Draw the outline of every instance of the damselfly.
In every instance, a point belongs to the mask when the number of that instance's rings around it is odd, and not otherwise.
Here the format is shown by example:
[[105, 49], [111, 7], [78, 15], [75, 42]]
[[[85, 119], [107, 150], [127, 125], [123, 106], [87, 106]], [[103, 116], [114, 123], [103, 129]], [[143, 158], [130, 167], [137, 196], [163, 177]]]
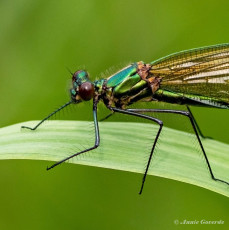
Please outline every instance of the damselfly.
[[[95, 132], [95, 144], [91, 147], [76, 153], [52, 165], [48, 170], [76, 156], [94, 149], [98, 147], [100, 143], [99, 127], [97, 117], [97, 104], [101, 100], [112, 113], [121, 113], [146, 119], [158, 124], [158, 130], [149, 157], [146, 169], [143, 178], [140, 193], [141, 194], [154, 151], [163, 126], [163, 122], [157, 118], [143, 114], [148, 112], [161, 113], [173, 113], [179, 115], [185, 116], [189, 119], [208, 167], [211, 176], [213, 180], [225, 183], [229, 185], [226, 181], [216, 178], [214, 175], [199, 135], [202, 136], [199, 128], [188, 106], [191, 105], [214, 107], [225, 109], [229, 109], [229, 43], [188, 50], [172, 54], [147, 64], [141, 61], [132, 64], [128, 66], [106, 79], [97, 80], [93, 82], [89, 80], [89, 76], [86, 71], [80, 70], [74, 73], [72, 77], [72, 87], [70, 90], [71, 100], [49, 115], [45, 118], [33, 128], [22, 126], [26, 128], [33, 130], [37, 129], [43, 122], [59, 111], [71, 104], [75, 104], [93, 99], [93, 113]], [[182, 104], [187, 106], [187, 111], [162, 109], [148, 109], [128, 108], [129, 105], [141, 100], [148, 101], [160, 101], [169, 103]]]

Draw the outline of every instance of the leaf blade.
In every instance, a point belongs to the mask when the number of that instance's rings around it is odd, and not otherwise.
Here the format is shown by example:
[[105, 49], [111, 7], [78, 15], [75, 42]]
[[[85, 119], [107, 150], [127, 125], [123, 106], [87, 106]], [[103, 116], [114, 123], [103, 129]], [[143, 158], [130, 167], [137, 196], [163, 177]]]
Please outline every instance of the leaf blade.
[[[86, 147], [84, 141], [89, 139], [84, 129], [87, 129], [89, 122], [81, 121], [50, 121], [45, 125], [36, 131], [24, 130], [19, 129], [21, 125], [31, 126], [36, 124], [36, 120], [31, 122], [21, 123], [6, 127], [0, 129], [0, 159], [26, 159], [37, 160], [58, 161], [79, 150]], [[146, 123], [118, 122], [104, 122], [99, 124], [101, 137], [101, 146], [90, 153], [72, 159], [71, 163], [121, 170], [140, 173], [144, 173], [144, 168], [147, 162], [150, 150], [145, 153], [141, 145], [141, 140], [137, 140], [139, 135], [145, 140], [153, 130], [154, 134], [158, 127], [155, 125], [150, 125]], [[192, 134], [164, 127], [163, 132], [165, 136], [162, 135], [158, 149], [153, 158], [151, 164], [149, 171], [149, 175], [153, 175], [176, 180], [196, 185], [213, 191], [229, 197], [229, 187], [222, 183], [213, 181], [210, 176], [204, 159], [201, 153], [195, 154], [193, 151], [193, 143], [189, 141], [194, 138]], [[202, 141], [214, 173], [216, 177], [228, 181], [229, 163], [229, 145], [214, 140], [204, 139]], [[149, 141], [149, 147], [153, 144]], [[91, 145], [94, 140], [92, 139]]]

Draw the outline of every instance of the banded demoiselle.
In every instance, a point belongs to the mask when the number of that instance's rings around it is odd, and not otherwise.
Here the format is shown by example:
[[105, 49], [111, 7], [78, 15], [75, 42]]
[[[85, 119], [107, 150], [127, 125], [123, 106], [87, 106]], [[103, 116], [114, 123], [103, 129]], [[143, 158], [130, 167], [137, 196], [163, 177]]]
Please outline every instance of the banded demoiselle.
[[[158, 130], [149, 157], [146, 169], [143, 178], [140, 193], [141, 195], [154, 150], [163, 127], [163, 122], [157, 118], [143, 114], [148, 112], [161, 113], [173, 113], [179, 115], [186, 116], [190, 122], [203, 154], [211, 176], [213, 180], [228, 184], [229, 183], [221, 179], [215, 177], [200, 138], [202, 134], [188, 106], [193, 105], [222, 108], [223, 109], [229, 109], [229, 43], [217, 45], [187, 50], [169, 55], [147, 64], [141, 61], [132, 64], [124, 68], [106, 79], [97, 80], [93, 82], [89, 80], [89, 74], [84, 70], [79, 70], [72, 75], [72, 87], [70, 91], [71, 100], [49, 115], [40, 122], [33, 128], [22, 126], [26, 128], [33, 130], [37, 129], [43, 122], [62, 109], [71, 104], [77, 104], [84, 101], [88, 101], [93, 99], [93, 113], [95, 132], [95, 143], [92, 147], [76, 153], [58, 162], [47, 168], [48, 170], [62, 163], [71, 158], [94, 149], [100, 145], [100, 139], [98, 122], [97, 117], [97, 104], [101, 100], [112, 113], [121, 113], [146, 119], [158, 124]], [[129, 105], [141, 100], [148, 101], [152, 103], [155, 101], [187, 105], [187, 111], [162, 109], [132, 109], [128, 108]]]

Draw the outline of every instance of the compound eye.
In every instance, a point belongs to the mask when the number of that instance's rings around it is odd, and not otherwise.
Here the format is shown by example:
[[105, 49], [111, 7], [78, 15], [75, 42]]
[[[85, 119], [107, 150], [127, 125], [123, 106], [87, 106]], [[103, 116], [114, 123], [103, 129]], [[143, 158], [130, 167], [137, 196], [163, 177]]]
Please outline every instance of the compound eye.
[[81, 98], [82, 99], [86, 101], [87, 101], [93, 98], [94, 94], [94, 85], [90, 82], [86, 82], [82, 83], [79, 87], [79, 95]]

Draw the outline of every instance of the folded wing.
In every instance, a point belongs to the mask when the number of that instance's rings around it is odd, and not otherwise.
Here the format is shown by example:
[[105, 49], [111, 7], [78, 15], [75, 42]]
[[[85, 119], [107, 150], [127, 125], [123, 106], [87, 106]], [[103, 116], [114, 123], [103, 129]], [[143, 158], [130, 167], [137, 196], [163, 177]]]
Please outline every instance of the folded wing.
[[154, 76], [162, 77], [160, 88], [163, 90], [173, 92], [195, 101], [213, 106], [225, 108], [229, 108], [229, 43], [189, 50], [173, 54], [157, 60], [151, 63], [152, 67], [150, 73]]

